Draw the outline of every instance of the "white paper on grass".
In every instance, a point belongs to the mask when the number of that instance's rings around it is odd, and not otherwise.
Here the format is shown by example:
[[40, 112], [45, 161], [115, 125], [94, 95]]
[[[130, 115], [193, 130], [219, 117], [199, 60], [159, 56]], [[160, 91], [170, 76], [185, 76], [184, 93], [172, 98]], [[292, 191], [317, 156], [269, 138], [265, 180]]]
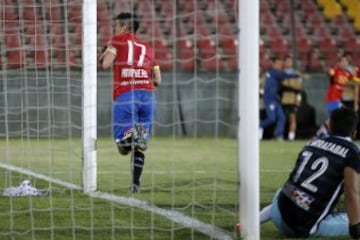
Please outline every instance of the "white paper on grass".
[[30, 180], [23, 180], [18, 187], [9, 187], [5, 189], [4, 188], [3, 196], [7, 196], [11, 197], [16, 196], [43, 196], [47, 194], [48, 192], [44, 190], [40, 190], [36, 188], [31, 184]]

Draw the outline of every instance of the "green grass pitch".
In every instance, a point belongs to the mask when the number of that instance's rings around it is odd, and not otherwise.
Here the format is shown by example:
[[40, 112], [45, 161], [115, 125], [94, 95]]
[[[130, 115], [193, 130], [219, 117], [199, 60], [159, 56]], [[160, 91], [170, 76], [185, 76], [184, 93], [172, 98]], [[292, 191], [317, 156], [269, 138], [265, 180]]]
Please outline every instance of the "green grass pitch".
[[[234, 235], [234, 226], [238, 218], [238, 182], [237, 143], [235, 139], [191, 138], [168, 138], [156, 137], [151, 140], [146, 156], [144, 175], [142, 181], [142, 193], [132, 196], [128, 191], [130, 179], [129, 158], [118, 155], [111, 139], [98, 139], [98, 187], [100, 191], [128, 198], [135, 198], [164, 209], [174, 210], [225, 230]], [[24, 179], [30, 179], [37, 188], [51, 188], [50, 194], [45, 197], [8, 197], [0, 196], [0, 239], [48, 239], [123, 239], [152, 239], [156, 240], [181, 239], [213, 239], [193, 229], [185, 227], [155, 213], [109, 201], [90, 197], [77, 190], [70, 189], [29, 176], [0, 168], [0, 189], [17, 185]], [[77, 185], [81, 185], [81, 147], [79, 139], [7, 139], [0, 141], [0, 150], [3, 154], [1, 161], [10, 164]], [[260, 205], [263, 206], [269, 203], [275, 191], [282, 185], [294, 163], [297, 154], [305, 141], [284, 142], [262, 141], [260, 151]], [[285, 239], [277, 231], [272, 223], [267, 223], [261, 226], [261, 239]]]

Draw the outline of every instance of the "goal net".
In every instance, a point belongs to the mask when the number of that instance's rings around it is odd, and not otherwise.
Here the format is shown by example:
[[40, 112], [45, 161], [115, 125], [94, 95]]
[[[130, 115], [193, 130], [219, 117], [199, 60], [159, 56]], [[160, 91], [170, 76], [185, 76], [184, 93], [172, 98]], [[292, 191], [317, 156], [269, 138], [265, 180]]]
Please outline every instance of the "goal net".
[[[234, 235], [234, 225], [238, 221], [237, 120], [237, 82], [238, 74], [237, 51], [237, 0], [191, 0], [187, 1], [151, 0], [105, 0], [89, 1], [97, 4], [97, 16], [87, 16], [83, 9], [85, 1], [75, 0], [0, 0], [0, 146], [2, 157], [0, 164], [0, 187], [3, 192], [11, 188], [17, 193], [12, 196], [1, 196], [0, 211], [0, 239], [25, 239], [231, 239]], [[131, 180], [130, 157], [119, 155], [112, 136], [112, 72], [103, 70], [83, 59], [84, 55], [84, 19], [96, 19], [97, 35], [92, 36], [97, 42], [98, 54], [113, 34], [112, 18], [118, 13], [134, 11], [141, 19], [138, 37], [150, 43], [153, 47], [162, 72], [162, 85], [155, 90], [156, 100], [156, 113], [145, 161], [140, 193], [134, 194], [128, 192]], [[91, 147], [96, 150], [96, 191], [84, 193], [84, 181], [83, 174], [88, 148], [84, 146], [84, 134], [95, 130], [98, 134]], [[87, 116], [84, 112], [85, 94], [90, 101], [96, 99], [97, 116], [93, 124], [84, 126]], [[95, 87], [84, 78], [84, 69], [97, 69], [97, 84], [95, 96], [88, 95], [87, 88]], [[29, 180], [39, 196], [27, 196], [33, 192], [21, 189], [23, 180]]]

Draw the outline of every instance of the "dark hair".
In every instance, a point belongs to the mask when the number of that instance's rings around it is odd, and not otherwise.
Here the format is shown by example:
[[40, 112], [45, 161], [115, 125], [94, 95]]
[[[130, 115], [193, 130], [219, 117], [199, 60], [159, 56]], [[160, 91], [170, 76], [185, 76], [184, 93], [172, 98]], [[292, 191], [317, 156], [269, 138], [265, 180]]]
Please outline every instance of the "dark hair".
[[282, 61], [280, 60], [284, 60], [278, 56], [272, 56], [270, 59], [271, 62], [274, 63], [279, 60]]
[[284, 61], [288, 59], [292, 59], [292, 56], [290, 55], [285, 55], [283, 59], [284, 59]]
[[139, 28], [139, 24], [140, 25], [138, 16], [136, 14], [132, 14], [128, 12], [124, 12], [117, 15], [114, 19], [118, 23], [122, 24], [127, 25], [128, 29], [133, 32], [136, 33]]
[[335, 110], [331, 113], [330, 120], [330, 131], [332, 135], [342, 136], [343, 137], [347, 137], [352, 136], [353, 131], [355, 131], [357, 127], [358, 121], [358, 117], [356, 112], [352, 109], [346, 107], [342, 107], [340, 108]]
[[345, 51], [342, 55], [343, 57], [347, 57], [350, 56], [351, 57], [352, 56], [352, 52], [348, 51]]

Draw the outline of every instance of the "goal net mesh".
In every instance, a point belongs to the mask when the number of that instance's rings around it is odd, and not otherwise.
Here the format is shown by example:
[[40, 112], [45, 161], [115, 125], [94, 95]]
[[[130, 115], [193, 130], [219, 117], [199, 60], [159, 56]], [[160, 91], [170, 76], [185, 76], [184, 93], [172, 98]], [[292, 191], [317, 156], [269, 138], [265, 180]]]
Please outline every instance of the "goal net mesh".
[[[0, 164], [0, 190], [14, 189], [16, 196], [1, 196], [0, 211], [0, 239], [229, 239], [233, 236], [234, 226], [238, 219], [238, 185], [236, 133], [237, 129], [237, 0], [191, 0], [187, 1], [149, 0], [97, 0], [97, 40], [99, 53], [113, 34], [113, 17], [120, 12], [135, 12], [141, 19], [138, 37], [152, 44], [162, 72], [162, 85], [155, 90], [157, 100], [155, 117], [148, 149], [145, 153], [145, 162], [140, 194], [129, 194], [129, 185], [131, 180], [130, 156], [119, 156], [112, 135], [112, 73], [98, 68], [97, 106], [97, 177], [98, 191], [87, 195], [82, 192], [82, 95], [83, 84], [82, 73], [83, 15], [88, 13], [82, 11], [83, 1], [77, 0], [0, 0], [0, 146], [2, 157]], [[40, 196], [18, 196], [32, 193], [20, 188], [23, 180], [29, 180]]]

